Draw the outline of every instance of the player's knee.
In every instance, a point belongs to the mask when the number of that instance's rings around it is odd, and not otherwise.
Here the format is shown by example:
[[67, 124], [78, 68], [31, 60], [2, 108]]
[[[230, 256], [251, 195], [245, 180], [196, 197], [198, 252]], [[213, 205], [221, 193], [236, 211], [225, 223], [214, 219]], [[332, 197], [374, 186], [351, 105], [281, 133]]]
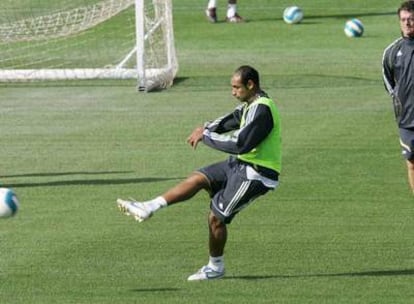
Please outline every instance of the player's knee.
[[209, 186], [209, 183], [206, 177], [202, 174], [198, 172], [196, 172], [189, 176], [188, 180], [195, 185], [199, 189], [204, 189], [208, 190]]
[[211, 211], [209, 214], [208, 220], [210, 228], [214, 230], [220, 227], [225, 226], [225, 224]]
[[414, 160], [407, 160], [407, 166], [408, 170], [413, 171], [414, 171]]

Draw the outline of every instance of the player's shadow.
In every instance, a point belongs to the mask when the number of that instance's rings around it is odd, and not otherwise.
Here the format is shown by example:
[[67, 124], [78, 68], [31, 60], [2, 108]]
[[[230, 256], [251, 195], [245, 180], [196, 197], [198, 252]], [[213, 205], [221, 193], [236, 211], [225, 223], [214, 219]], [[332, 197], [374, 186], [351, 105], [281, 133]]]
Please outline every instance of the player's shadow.
[[132, 173], [135, 171], [71, 171], [67, 172], [58, 172], [36, 173], [24, 173], [18, 174], [4, 175], [0, 175], [0, 178], [9, 178], [28, 177], [43, 177], [56, 176], [77, 175], [91, 175], [112, 174], [119, 174]]
[[338, 273], [316, 274], [308, 274], [286, 275], [257, 275], [235, 276], [229, 276], [223, 278], [225, 279], [251, 280], [254, 280], [283, 279], [306, 278], [329, 277], [375, 277], [398, 276], [414, 276], [414, 269], [406, 269], [404, 270], [388, 270], [366, 271], [360, 272]]
[[5, 184], [1, 184], [2, 187], [11, 188], [41, 187], [50, 186], [62, 186], [85, 185], [110, 185], [133, 184], [154, 182], [158, 182], [172, 180], [180, 180], [184, 178], [174, 177], [171, 178], [131, 178], [109, 179], [96, 179], [88, 180], [90, 179], [68, 180], [57, 181], [39, 182], [17, 183]]
[[[84, 178], [76, 179], [56, 180], [25, 182], [1, 183], [0, 187], [15, 188], [39, 187], [52, 186], [62, 186], [85, 185], [110, 185], [133, 184], [155, 182], [160, 182], [170, 180], [178, 180], [184, 179], [181, 177], [144, 177], [140, 178], [98, 178], [90, 179]], [[29, 173], [10, 175], [6, 175], [0, 176], [0, 178], [40, 177], [70, 176], [73, 175], [99, 175], [118, 174], [133, 173], [133, 171], [102, 171], [94, 172], [86, 171], [74, 172], [63, 172], [41, 173]]]

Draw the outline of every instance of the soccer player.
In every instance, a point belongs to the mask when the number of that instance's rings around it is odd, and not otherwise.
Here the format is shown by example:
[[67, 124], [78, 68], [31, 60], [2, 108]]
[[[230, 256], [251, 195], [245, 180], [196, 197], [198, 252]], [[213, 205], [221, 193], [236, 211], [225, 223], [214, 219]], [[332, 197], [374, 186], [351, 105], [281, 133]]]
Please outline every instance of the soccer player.
[[121, 199], [117, 199], [119, 209], [139, 221], [143, 221], [151, 217], [157, 210], [189, 199], [202, 189], [206, 190], [210, 195], [210, 212], [208, 217], [209, 231], [209, 262], [194, 274], [188, 277], [189, 281], [205, 280], [223, 277], [225, 271], [223, 255], [227, 237], [227, 226], [239, 212], [250, 204], [253, 200], [278, 186], [278, 179], [281, 168], [281, 135], [279, 113], [275, 103], [260, 87], [259, 74], [255, 69], [249, 66], [241, 66], [234, 73], [231, 79], [232, 95], [242, 103], [235, 108], [233, 112], [216, 119], [194, 129], [187, 139], [188, 143], [195, 149], [200, 141], [214, 149], [232, 154], [227, 160], [216, 163], [197, 170], [186, 179], [163, 194], [149, 201], [144, 202], [128, 201]]
[[[226, 21], [232, 23], [237, 23], [244, 22], [243, 18], [237, 14], [237, 0], [228, 0], [228, 4], [226, 17]], [[208, 19], [211, 23], [216, 23], [217, 21], [217, 0], [209, 0], [208, 3], [206, 11], [206, 15]]]
[[414, 67], [414, 1], [406, 1], [401, 4], [397, 11], [402, 36], [390, 44], [385, 50], [383, 56], [383, 78], [386, 89], [392, 98], [396, 120], [399, 129], [400, 143], [402, 149], [402, 153], [406, 160], [409, 184], [414, 195], [414, 79], [413, 75]]

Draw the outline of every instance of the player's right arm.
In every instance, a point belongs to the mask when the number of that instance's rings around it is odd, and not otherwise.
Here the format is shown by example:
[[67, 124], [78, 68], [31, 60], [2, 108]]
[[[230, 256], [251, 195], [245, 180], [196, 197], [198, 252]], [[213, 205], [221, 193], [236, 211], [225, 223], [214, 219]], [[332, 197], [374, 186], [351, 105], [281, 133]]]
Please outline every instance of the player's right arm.
[[400, 121], [403, 108], [400, 98], [401, 92], [398, 92], [398, 88], [396, 88], [400, 75], [399, 75], [395, 68], [397, 59], [400, 60], [404, 55], [401, 50], [402, 46], [401, 46], [404, 41], [401, 37], [388, 46], [385, 50], [383, 56], [382, 64], [383, 68], [383, 80], [386, 91], [388, 92], [392, 99], [394, 110], [395, 116], [398, 121]]
[[384, 85], [387, 92], [393, 97], [394, 97], [394, 89], [396, 84], [395, 81], [394, 68], [394, 64], [395, 58], [398, 52], [401, 39], [401, 38], [395, 41], [386, 48], [383, 54], [382, 65], [383, 68], [382, 73]]

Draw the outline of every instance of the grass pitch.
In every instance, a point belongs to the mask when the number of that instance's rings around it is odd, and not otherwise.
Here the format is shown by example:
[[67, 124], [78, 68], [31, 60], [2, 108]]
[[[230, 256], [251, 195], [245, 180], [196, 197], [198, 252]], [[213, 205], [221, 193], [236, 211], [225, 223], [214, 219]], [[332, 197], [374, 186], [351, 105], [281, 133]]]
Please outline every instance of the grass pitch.
[[[175, 86], [169, 90], [152, 94], [138, 94], [130, 82], [4, 85], [0, 89], [0, 108], [2, 140], [0, 182], [16, 191], [21, 201], [21, 209], [15, 218], [0, 221], [0, 303], [8, 303], [363, 303], [410, 303], [414, 297], [413, 198], [408, 189], [404, 164], [399, 151], [397, 134], [390, 103], [381, 82], [381, 59], [383, 48], [400, 35], [395, 11], [400, 2], [384, 1], [298, 1], [305, 13], [303, 24], [290, 26], [283, 23], [281, 13], [289, 2], [264, 0], [239, 4], [240, 15], [250, 20], [246, 24], [207, 23], [203, 16], [204, 4], [188, 0], [174, 3], [175, 31], [180, 70]], [[152, 198], [185, 177], [194, 169], [227, 157], [201, 145], [195, 152], [185, 144], [185, 139], [194, 126], [233, 109], [237, 102], [230, 95], [229, 81], [233, 70], [241, 64], [252, 64], [261, 72], [263, 88], [278, 101], [283, 123], [284, 161], [280, 187], [243, 211], [230, 226], [226, 256], [227, 276], [221, 280], [190, 284], [185, 279], [207, 261], [207, 230], [208, 196], [202, 192], [188, 202], [160, 211], [150, 221], [139, 224], [119, 213], [115, 204], [116, 197]], [[361, 39], [348, 39], [343, 33], [343, 25], [348, 17], [359, 17], [366, 27]], [[218, 16], [224, 18], [224, 2]]]

